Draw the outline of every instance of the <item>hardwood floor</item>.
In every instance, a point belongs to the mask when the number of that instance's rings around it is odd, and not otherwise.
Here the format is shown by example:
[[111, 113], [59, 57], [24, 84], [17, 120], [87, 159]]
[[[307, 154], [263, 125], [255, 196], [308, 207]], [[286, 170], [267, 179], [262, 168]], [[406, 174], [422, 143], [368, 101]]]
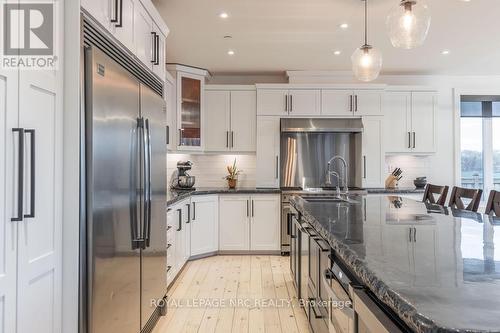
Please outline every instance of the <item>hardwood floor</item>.
[[166, 316], [161, 318], [157, 324], [154, 333], [181, 332], [287, 332], [309, 332], [308, 322], [304, 310], [299, 306], [289, 267], [289, 257], [273, 256], [216, 256], [189, 262], [169, 292], [169, 306]]

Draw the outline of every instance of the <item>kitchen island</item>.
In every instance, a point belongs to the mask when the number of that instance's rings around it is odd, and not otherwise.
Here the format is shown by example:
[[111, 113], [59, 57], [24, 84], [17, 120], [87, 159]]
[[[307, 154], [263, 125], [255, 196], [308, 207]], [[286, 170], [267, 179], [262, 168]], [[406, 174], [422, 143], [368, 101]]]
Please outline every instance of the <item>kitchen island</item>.
[[380, 303], [405, 324], [406, 328], [416, 332], [500, 332], [500, 263], [495, 257], [500, 258], [500, 220], [485, 215], [460, 211], [387, 195], [368, 195], [364, 196], [350, 196], [347, 201], [308, 201], [299, 196], [291, 197], [291, 204], [299, 213], [301, 221], [307, 223], [331, 246], [333, 253], [359, 282], [366, 287]]

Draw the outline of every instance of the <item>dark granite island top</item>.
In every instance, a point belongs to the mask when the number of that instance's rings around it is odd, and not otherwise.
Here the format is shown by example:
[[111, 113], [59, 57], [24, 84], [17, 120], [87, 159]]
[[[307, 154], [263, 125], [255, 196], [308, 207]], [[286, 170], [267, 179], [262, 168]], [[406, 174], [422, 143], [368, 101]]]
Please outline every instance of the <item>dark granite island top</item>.
[[367, 196], [350, 196], [350, 203], [311, 203], [296, 195], [291, 199], [291, 203], [316, 230], [330, 243], [336, 254], [359, 280], [373, 292], [378, 299], [390, 308], [415, 332], [500, 332], [500, 220], [484, 215], [448, 209], [440, 210], [438, 206], [431, 206], [409, 199], [402, 199], [395, 196]]
[[235, 189], [230, 189], [226, 187], [200, 187], [195, 189], [178, 191], [171, 189], [167, 192], [167, 206], [173, 205], [175, 203], [194, 195], [224, 194], [277, 194], [281, 193], [281, 189], [270, 189], [250, 187], [238, 187]]

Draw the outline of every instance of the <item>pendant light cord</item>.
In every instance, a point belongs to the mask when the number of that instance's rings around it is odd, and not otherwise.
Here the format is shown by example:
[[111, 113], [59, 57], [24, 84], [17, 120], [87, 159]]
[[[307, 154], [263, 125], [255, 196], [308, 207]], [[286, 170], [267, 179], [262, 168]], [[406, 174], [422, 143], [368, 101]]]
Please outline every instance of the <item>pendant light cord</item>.
[[365, 4], [364, 12], [365, 16], [364, 18], [365, 32], [364, 45], [367, 45], [367, 1], [369, 0], [364, 0]]

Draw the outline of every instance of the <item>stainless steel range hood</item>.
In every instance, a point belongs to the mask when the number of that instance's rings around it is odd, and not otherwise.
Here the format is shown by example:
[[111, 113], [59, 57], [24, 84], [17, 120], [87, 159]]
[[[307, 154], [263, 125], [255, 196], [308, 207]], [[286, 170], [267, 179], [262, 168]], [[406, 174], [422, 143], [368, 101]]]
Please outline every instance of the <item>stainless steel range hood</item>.
[[332, 133], [358, 133], [363, 132], [363, 125], [361, 119], [348, 119], [344, 118], [340, 119], [324, 119], [302, 118], [288, 118], [284, 119], [281, 119], [281, 132], [309, 132]]

